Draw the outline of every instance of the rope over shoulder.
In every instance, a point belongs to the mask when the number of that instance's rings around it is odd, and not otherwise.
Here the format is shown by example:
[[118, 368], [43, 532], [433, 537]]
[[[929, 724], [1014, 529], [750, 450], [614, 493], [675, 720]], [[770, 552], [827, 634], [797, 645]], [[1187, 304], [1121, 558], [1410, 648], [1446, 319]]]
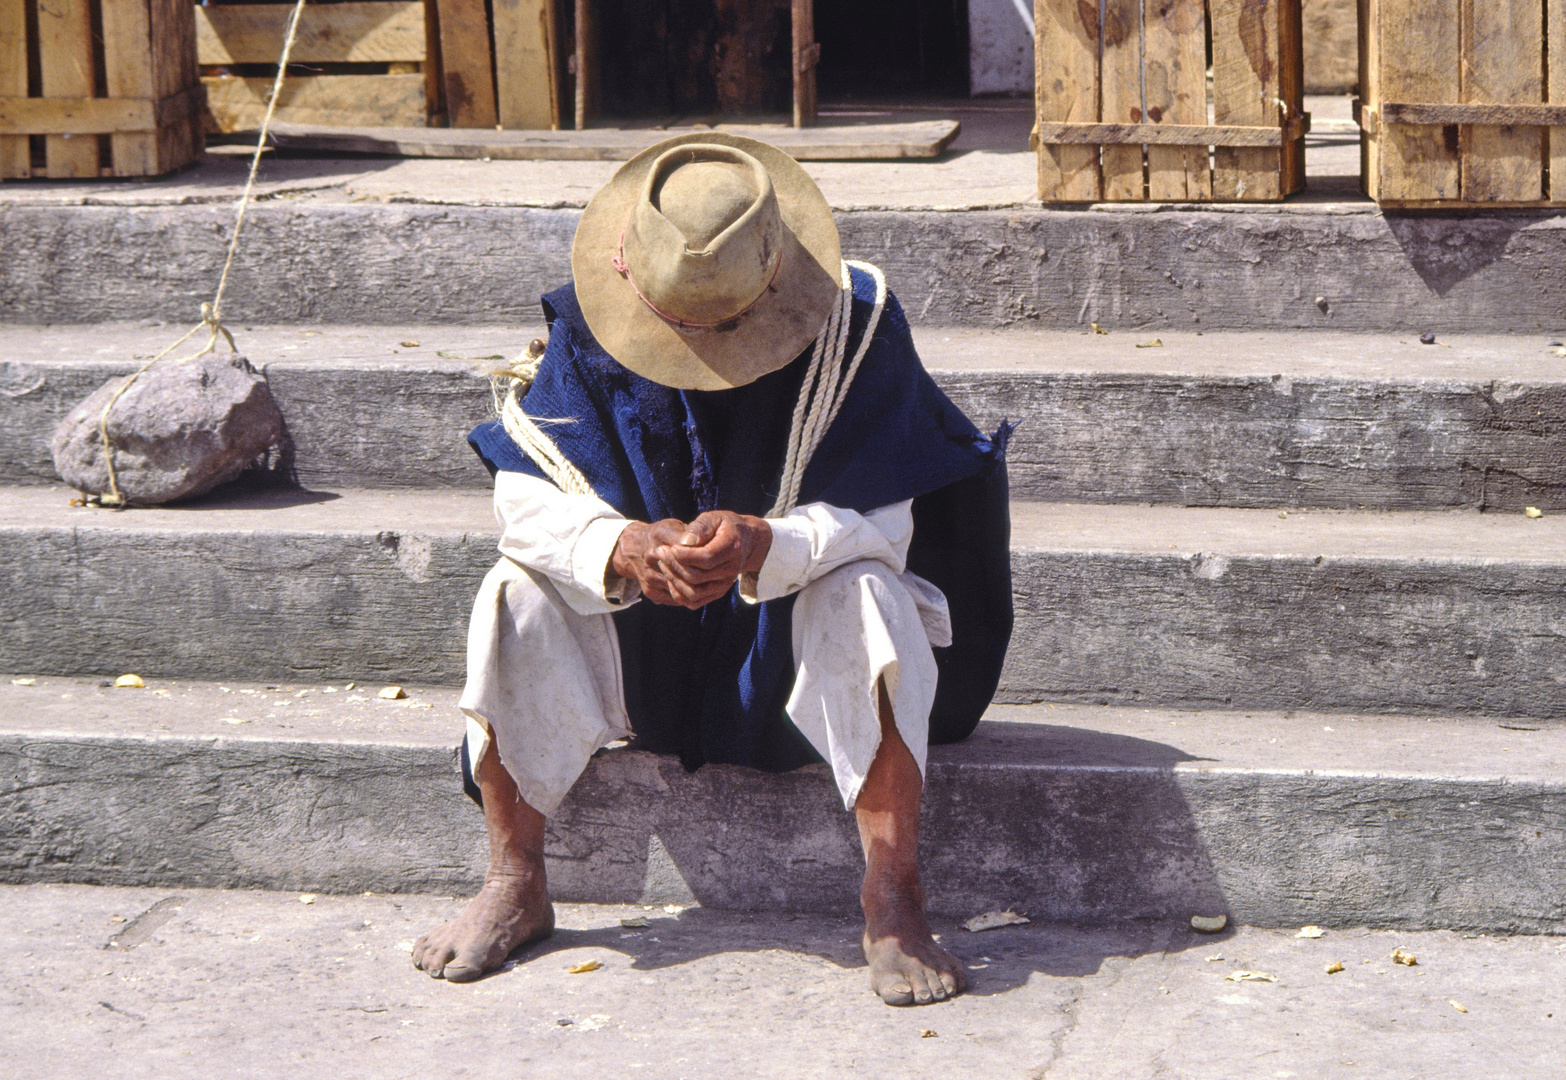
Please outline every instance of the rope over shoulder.
[[[840, 294], [813, 346], [811, 359], [793, 415], [778, 498], [766, 517], [781, 518], [796, 506], [802, 479], [812, 457], [841, 408], [876, 331], [885, 306], [887, 289], [883, 273], [871, 263], [847, 260], [841, 264]], [[521, 405], [537, 373], [546, 346], [536, 339], [508, 368], [491, 376], [497, 414], [511, 439], [561, 491], [571, 494], [593, 494], [592, 486]], [[875, 286], [873, 309], [852, 357], [847, 357], [853, 299], [851, 266], [871, 275]]]

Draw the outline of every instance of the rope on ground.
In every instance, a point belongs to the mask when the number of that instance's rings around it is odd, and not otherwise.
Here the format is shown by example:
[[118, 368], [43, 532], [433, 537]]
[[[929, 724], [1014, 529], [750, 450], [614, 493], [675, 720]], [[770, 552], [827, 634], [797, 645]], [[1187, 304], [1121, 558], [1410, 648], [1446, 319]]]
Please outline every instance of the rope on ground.
[[91, 504], [105, 507], [124, 508], [125, 499], [119, 487], [114, 458], [114, 446], [108, 430], [109, 417], [113, 408], [139, 377], [204, 328], [209, 331], [208, 340], [199, 351], [177, 359], [172, 363], [186, 363], [215, 351], [219, 336], [225, 339], [231, 352], [238, 352], [233, 337], [221, 321], [221, 306], [264, 149], [291, 53], [297, 37], [299, 23], [306, 0], [297, 0], [288, 22], [274, 80], [245, 185], [237, 206], [235, 223], [218, 285], [213, 300], [201, 304], [202, 321], [134, 372], [115, 393], [103, 409], [99, 425], [108, 478], [109, 491], [87, 501]]

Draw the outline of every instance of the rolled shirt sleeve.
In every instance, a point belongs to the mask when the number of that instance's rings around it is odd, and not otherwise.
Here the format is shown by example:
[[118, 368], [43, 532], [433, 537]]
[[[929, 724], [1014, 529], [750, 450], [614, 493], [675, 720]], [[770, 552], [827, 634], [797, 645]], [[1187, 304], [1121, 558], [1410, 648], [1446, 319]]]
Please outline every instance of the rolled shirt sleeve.
[[566, 494], [545, 480], [522, 473], [503, 471], [496, 474], [494, 502], [497, 519], [502, 527], [499, 549], [503, 555], [548, 577], [568, 605], [581, 615], [611, 613], [641, 598], [638, 584], [610, 574], [609, 563], [621, 534], [630, 522], [606, 502], [590, 494]]
[[882, 562], [896, 575], [905, 572], [907, 555], [913, 532], [912, 501], [907, 500], [861, 514], [819, 502], [800, 505], [783, 517], [769, 521], [773, 539], [761, 571], [740, 577], [740, 596], [749, 603], [757, 603], [791, 594], [846, 563], [868, 559]]

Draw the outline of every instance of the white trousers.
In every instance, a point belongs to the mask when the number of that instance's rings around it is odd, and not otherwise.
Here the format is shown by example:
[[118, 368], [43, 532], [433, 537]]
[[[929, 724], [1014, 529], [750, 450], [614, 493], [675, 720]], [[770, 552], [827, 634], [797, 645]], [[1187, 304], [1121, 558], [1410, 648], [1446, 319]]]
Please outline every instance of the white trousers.
[[[474, 768], [492, 745], [530, 807], [552, 815], [597, 749], [629, 734], [616, 628], [610, 614], [583, 615], [568, 606], [547, 577], [504, 557], [483, 581], [469, 625], [466, 686], [459, 703], [468, 720], [468, 757]], [[793, 649], [797, 676], [786, 708], [789, 718], [831, 767], [845, 806], [852, 809], [881, 741], [877, 684], [884, 681], [899, 733], [923, 772], [937, 673], [931, 646], [950, 643], [950, 625], [945, 599], [936, 588], [911, 573], [895, 574], [883, 561], [863, 560], [844, 564], [799, 589], [793, 612]]]

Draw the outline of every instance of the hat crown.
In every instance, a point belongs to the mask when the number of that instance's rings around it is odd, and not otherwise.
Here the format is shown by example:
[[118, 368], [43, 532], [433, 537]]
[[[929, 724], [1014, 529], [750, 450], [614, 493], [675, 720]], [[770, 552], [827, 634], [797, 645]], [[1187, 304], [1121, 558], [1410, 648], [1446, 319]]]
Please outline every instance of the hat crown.
[[627, 275], [649, 305], [666, 317], [691, 326], [717, 326], [743, 315], [767, 289], [777, 271], [784, 229], [770, 175], [757, 159], [736, 147], [691, 142], [668, 150], [654, 163], [626, 224], [623, 256]]

